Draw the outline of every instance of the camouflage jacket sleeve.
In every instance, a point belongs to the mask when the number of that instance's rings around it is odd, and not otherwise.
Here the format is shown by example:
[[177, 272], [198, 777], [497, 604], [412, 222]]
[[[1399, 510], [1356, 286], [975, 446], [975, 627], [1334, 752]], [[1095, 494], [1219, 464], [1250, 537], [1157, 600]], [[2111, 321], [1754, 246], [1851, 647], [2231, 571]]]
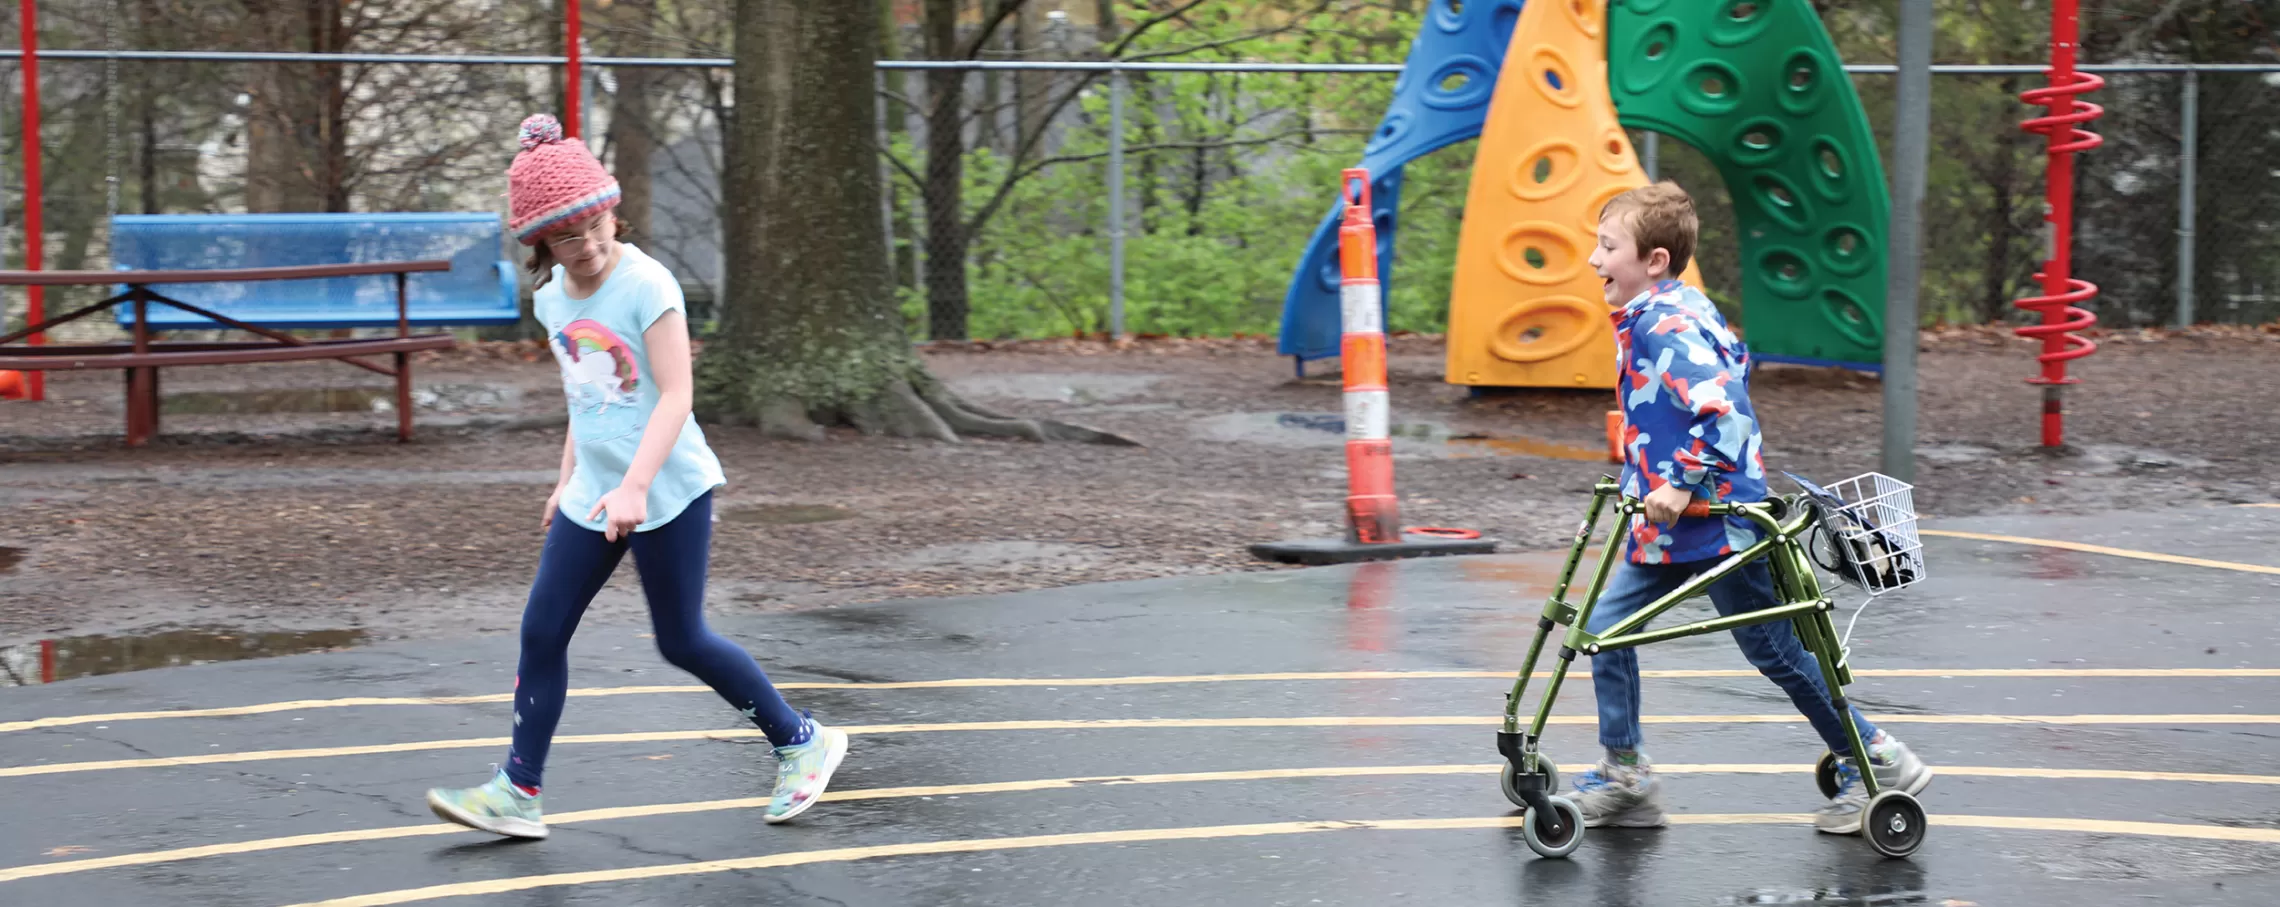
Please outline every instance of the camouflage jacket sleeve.
[[1742, 368], [1732, 352], [1717, 344], [1693, 318], [1681, 312], [1668, 312], [1638, 321], [1632, 350], [1649, 382], [1631, 392], [1626, 400], [1627, 416], [1643, 430], [1640, 464], [1654, 486], [1676, 484], [1707, 500], [1721, 500], [1725, 494], [1725, 476], [1739, 469], [1757, 435], [1757, 426], [1736, 407], [1728, 389], [1744, 386], [1735, 379]]

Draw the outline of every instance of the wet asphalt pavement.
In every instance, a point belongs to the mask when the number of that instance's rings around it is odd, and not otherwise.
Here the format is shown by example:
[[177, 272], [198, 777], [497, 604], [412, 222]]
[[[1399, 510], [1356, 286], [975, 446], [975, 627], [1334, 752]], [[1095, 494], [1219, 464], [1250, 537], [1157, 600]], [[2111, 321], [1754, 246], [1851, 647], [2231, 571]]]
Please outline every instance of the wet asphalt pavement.
[[[788, 826], [765, 826], [750, 798], [766, 798], [774, 770], [765, 742], [630, 629], [596, 626], [575, 645], [570, 703], [546, 779], [551, 840], [513, 844], [438, 825], [420, 800], [427, 786], [476, 784], [503, 754], [508, 708], [502, 701], [327, 703], [345, 697], [424, 700], [502, 695], [511, 686], [515, 640], [499, 636], [94, 677], [0, 693], [0, 905], [289, 905], [351, 897], [343, 903], [1019, 905], [1104, 904], [2008, 905], [2280, 903], [2280, 574], [1940, 536], [1928, 540], [1933, 579], [1873, 604], [1854, 636], [1855, 701], [1943, 772], [1923, 797], [1934, 827], [1913, 859], [1883, 860], [1857, 838], [1819, 835], [1800, 822], [1820, 802], [1808, 769], [1821, 747], [1778, 690], [1753, 675], [1723, 635], [1674, 641], [1641, 652], [1647, 671], [1714, 671], [1647, 680], [1648, 751], [1661, 765], [1675, 825], [1659, 830], [1592, 830], [1571, 860], [1537, 859], [1495, 784], [1494, 716], [1558, 562], [1555, 552], [1118, 583], [995, 597], [888, 604], [719, 620], [716, 629], [751, 648], [796, 705], [856, 734], [833, 799]], [[2088, 518], [1998, 517], [1932, 522], [1940, 529], [2077, 542], [2250, 565], [2279, 565], [2280, 509], [2230, 508]], [[1595, 759], [1589, 682], [1568, 684], [1545, 748], [1569, 767]], [[165, 717], [117, 714], [286, 703], [249, 714]]]

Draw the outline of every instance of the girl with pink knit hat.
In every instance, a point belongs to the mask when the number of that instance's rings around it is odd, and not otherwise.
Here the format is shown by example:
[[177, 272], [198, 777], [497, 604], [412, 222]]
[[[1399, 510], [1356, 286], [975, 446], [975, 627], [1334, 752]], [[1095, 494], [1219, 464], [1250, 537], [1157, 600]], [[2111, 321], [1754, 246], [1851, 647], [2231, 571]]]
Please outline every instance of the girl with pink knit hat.
[[442, 818], [485, 831], [526, 839], [546, 837], [540, 805], [541, 775], [567, 690], [567, 646], [582, 614], [627, 552], [633, 553], [661, 653], [671, 663], [697, 676], [766, 733], [780, 763], [766, 822], [786, 821], [817, 802], [847, 750], [847, 735], [790, 708], [747, 651], [707, 629], [701, 612], [712, 524], [712, 493], [726, 481], [691, 412], [693, 381], [685, 305], [678, 283], [663, 265], [620, 237], [619, 186], [580, 140], [566, 140], [555, 118], [541, 114], [522, 123], [521, 150], [509, 168], [510, 228], [520, 242], [533, 247], [534, 315], [545, 326], [562, 373], [571, 417], [558, 480], [541, 521], [547, 535], [523, 618], [510, 751], [493, 779], [474, 788], [430, 790], [428, 804]]

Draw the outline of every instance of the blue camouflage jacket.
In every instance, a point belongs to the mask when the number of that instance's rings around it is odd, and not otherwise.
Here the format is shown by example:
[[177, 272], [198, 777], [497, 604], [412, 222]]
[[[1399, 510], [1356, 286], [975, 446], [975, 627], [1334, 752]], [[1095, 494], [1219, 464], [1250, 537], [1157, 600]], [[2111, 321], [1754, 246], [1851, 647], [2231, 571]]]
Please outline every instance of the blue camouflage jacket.
[[[1663, 280], [1613, 314], [1623, 412], [1624, 467], [1620, 487], [1625, 496], [1638, 499], [1667, 484], [1679, 485], [1710, 502], [1756, 502], [1764, 499], [1767, 489], [1761, 453], [1762, 438], [1747, 391], [1748, 351], [1702, 292], [1677, 280]], [[1636, 514], [1629, 525], [1628, 560], [1638, 564], [1682, 563], [1720, 557], [1754, 544], [1761, 533], [1744, 518], [1682, 518], [1669, 525], [1655, 525]]]

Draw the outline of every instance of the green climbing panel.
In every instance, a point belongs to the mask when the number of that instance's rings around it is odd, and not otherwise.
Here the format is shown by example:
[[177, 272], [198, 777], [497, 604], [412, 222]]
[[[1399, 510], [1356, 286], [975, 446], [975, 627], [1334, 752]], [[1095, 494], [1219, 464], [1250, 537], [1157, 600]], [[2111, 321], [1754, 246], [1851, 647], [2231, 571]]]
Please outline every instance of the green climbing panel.
[[1831, 41], [1808, 0], [1611, 0], [1609, 14], [1609, 66], [1615, 106], [1623, 125], [1670, 135], [1703, 152], [1718, 168], [1732, 198], [1740, 235], [1744, 335], [1753, 353], [1764, 359], [1881, 365], [1889, 197], [1870, 126]]

